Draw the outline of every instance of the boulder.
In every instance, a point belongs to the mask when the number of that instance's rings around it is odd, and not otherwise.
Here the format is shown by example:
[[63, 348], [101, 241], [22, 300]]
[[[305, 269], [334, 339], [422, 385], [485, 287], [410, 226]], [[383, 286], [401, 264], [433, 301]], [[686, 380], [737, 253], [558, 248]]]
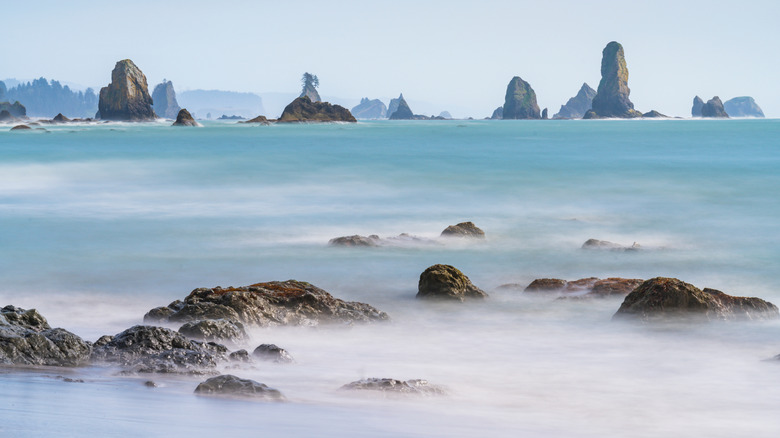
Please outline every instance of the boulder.
[[240, 123], [254, 123], [264, 125], [270, 125], [270, 121], [264, 116], [260, 115], [250, 120], [239, 122]]
[[694, 100], [693, 101], [692, 109], [691, 111], [692, 117], [702, 117], [702, 109], [704, 105], [704, 101], [698, 96], [695, 96]]
[[726, 112], [724, 108], [723, 104], [718, 96], [714, 96], [713, 98], [706, 102], [703, 106], [701, 111], [702, 117], [707, 118], [728, 118], [729, 116]]
[[61, 328], [51, 328], [45, 318], [34, 309], [27, 310], [9, 305], [0, 309], [0, 364], [7, 365], [77, 366], [87, 363], [90, 357], [91, 349], [90, 345], [78, 336]]
[[129, 59], [117, 62], [112, 74], [112, 80], [110, 84], [100, 90], [98, 110], [101, 119], [117, 121], [150, 121], [156, 118], [152, 105], [153, 101], [148, 92], [147, 81], [145, 76], [137, 66]]
[[177, 118], [180, 113], [181, 108], [177, 102], [176, 95], [172, 82], [163, 80], [163, 82], [155, 86], [152, 96], [154, 112], [160, 117], [171, 119]]
[[389, 319], [387, 314], [367, 304], [356, 302], [346, 302], [309, 283], [293, 280], [281, 282], [276, 281], [241, 287], [220, 287], [195, 289], [182, 301], [176, 301], [168, 306], [172, 312], [165, 312], [157, 308], [146, 314], [144, 321], [177, 322], [185, 322], [203, 319], [226, 319], [252, 326], [302, 325], [311, 326], [336, 323], [347, 324], [381, 321]]
[[773, 304], [758, 298], [746, 297], [735, 297], [716, 290], [710, 289], [701, 290], [694, 286], [674, 278], [657, 277], [643, 282], [629, 294], [613, 317], [613, 319], [636, 319], [644, 321], [672, 318], [677, 318], [713, 320], [756, 319], [774, 319], [779, 317], [778, 308]]
[[468, 299], [480, 299], [488, 297], [489, 295], [471, 283], [469, 278], [456, 268], [449, 265], [438, 264], [428, 267], [420, 276], [418, 286], [417, 298], [424, 299], [435, 299], [461, 301], [462, 302]]
[[196, 127], [201, 126], [192, 116], [187, 109], [181, 109], [176, 117], [176, 119], [172, 126], [185, 126]]
[[447, 392], [441, 387], [429, 384], [428, 380], [416, 379], [404, 381], [386, 378], [368, 378], [349, 383], [341, 387], [342, 390], [362, 390], [377, 391], [400, 394], [433, 395], [443, 395]]
[[230, 353], [228, 356], [229, 361], [234, 362], [248, 363], [252, 361], [247, 350], [241, 349]]
[[356, 119], [381, 119], [387, 117], [387, 108], [381, 100], [377, 99], [369, 100], [367, 97], [360, 100], [360, 104], [351, 109], [351, 113], [355, 116]]
[[644, 281], [640, 279], [613, 278], [601, 279], [594, 277], [589, 277], [572, 281], [568, 281], [560, 279], [548, 278], [537, 279], [525, 288], [524, 292], [538, 294], [538, 293], [559, 294], [563, 295], [563, 298], [600, 298], [612, 296], [624, 296], [631, 292], [633, 289]]
[[373, 247], [378, 246], [378, 242], [379, 240], [378, 236], [374, 235], [368, 237], [357, 235], [353, 235], [351, 236], [346, 236], [334, 238], [329, 240], [328, 244], [334, 246], [361, 247]]
[[593, 118], [632, 118], [641, 117], [642, 114], [635, 110], [633, 104], [629, 98], [630, 90], [627, 84], [629, 75], [622, 45], [614, 41], [608, 44], [602, 52], [601, 77], [597, 92], [592, 101], [592, 110], [598, 117], [589, 117]]
[[540, 110], [536, 98], [536, 94], [529, 84], [516, 75], [510, 82], [507, 87], [503, 109], [503, 119], [541, 119]]
[[655, 110], [652, 110], [648, 112], [643, 114], [642, 115], [643, 118], [669, 118], [669, 117]]
[[239, 378], [233, 375], [221, 375], [208, 379], [197, 386], [194, 392], [199, 395], [211, 395], [234, 396], [257, 398], [272, 401], [283, 401], [284, 397], [281, 392], [266, 385], [252, 380]]
[[67, 123], [72, 121], [66, 117], [61, 113], [58, 113], [52, 120], [53, 123]]
[[391, 120], [395, 120], [414, 119], [415, 117], [412, 111], [407, 103], [404, 98], [402, 92], [397, 101], [396, 107], [392, 113], [387, 117]]
[[593, 99], [597, 93], [587, 83], [583, 83], [576, 96], [569, 99], [566, 104], [561, 106], [559, 112], [554, 115], [552, 119], [578, 119], [583, 117], [587, 111], [591, 109]]
[[485, 239], [485, 235], [484, 231], [477, 227], [474, 223], [469, 221], [449, 226], [442, 231], [441, 237], [464, 237]]
[[503, 106], [499, 106], [501, 107], [496, 108], [492, 114], [490, 118], [490, 119], [497, 120], [503, 119]]
[[561, 292], [565, 288], [567, 284], [566, 280], [551, 278], [542, 278], [540, 279], [535, 279], [525, 288], [524, 292], [528, 293], [549, 292]]
[[227, 341], [237, 343], [248, 340], [249, 337], [242, 323], [223, 319], [216, 319], [214, 320], [205, 320], [191, 321], [184, 324], [179, 328], [178, 332], [189, 338], [198, 340], [220, 342]]
[[296, 99], [287, 106], [278, 120], [279, 123], [304, 122], [356, 122], [356, 120], [350, 112], [345, 108], [338, 105], [333, 105], [327, 102], [313, 101], [307, 96], [303, 96]]
[[293, 363], [294, 359], [285, 349], [281, 348], [274, 344], [262, 344], [253, 351], [252, 356], [260, 360], [278, 363]]
[[203, 374], [212, 373], [219, 362], [226, 360], [227, 348], [214, 342], [205, 343], [188, 339], [183, 335], [167, 328], [139, 325], [126, 330], [114, 336], [104, 336], [95, 342], [92, 357], [93, 361], [119, 365], [130, 372], [143, 373], [172, 373]]
[[736, 97], [728, 100], [723, 104], [725, 112], [731, 117], [749, 117], [764, 118], [765, 116], [761, 108], [756, 103], [752, 97], [746, 96], [741, 97]]
[[30, 126], [26, 125], [22, 124], [24, 125], [17, 125], [11, 128], [10, 131], [20, 131], [29, 130], [33, 129]]

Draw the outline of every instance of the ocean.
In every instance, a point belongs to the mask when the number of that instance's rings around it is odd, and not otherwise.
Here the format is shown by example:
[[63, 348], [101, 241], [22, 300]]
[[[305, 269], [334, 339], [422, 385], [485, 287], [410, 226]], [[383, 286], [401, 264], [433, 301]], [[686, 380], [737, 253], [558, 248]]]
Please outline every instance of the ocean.
[[[672, 277], [739, 296], [757, 296], [779, 305], [780, 239], [780, 120], [763, 120], [425, 121], [255, 126], [208, 120], [203, 128], [171, 128], [167, 123], [46, 126], [47, 132], [0, 132], [0, 304], [39, 309], [53, 327], [63, 327], [91, 341], [141, 323], [145, 311], [184, 297], [193, 289], [292, 279], [310, 282], [339, 298], [369, 303], [391, 315], [388, 323], [331, 328], [291, 327], [255, 329], [246, 349], [272, 342], [288, 350], [297, 360], [293, 365], [263, 364], [225, 371], [262, 382], [285, 393], [287, 403], [196, 397], [192, 392], [204, 376], [125, 376], [110, 368], [0, 368], [0, 436], [231, 436], [500, 437], [776, 437], [780, 429], [780, 361], [765, 360], [780, 354], [780, 321], [750, 321], [668, 326], [627, 324], [610, 321], [623, 299], [569, 300], [523, 295], [522, 288], [536, 278]], [[456, 266], [491, 297], [483, 302], [453, 304], [416, 301], [419, 273], [437, 262]], [[366, 377], [424, 379], [447, 388], [448, 395], [436, 397], [387, 397], [338, 391], [341, 385]], [[423, 238], [375, 248], [329, 247], [330, 238], [355, 234], [393, 237], [403, 233]], [[484, 241], [441, 240], [437, 237], [446, 226], [470, 220], [486, 232]], [[590, 237], [640, 247], [639, 251], [593, 251], [580, 248]], [[148, 379], [160, 384], [156, 389], [142, 385]]]

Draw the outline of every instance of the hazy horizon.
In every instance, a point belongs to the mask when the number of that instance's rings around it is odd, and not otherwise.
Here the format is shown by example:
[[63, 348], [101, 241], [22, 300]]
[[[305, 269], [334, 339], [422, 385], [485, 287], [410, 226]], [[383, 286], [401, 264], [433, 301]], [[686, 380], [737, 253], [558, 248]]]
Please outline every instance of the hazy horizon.
[[116, 60], [131, 58], [147, 76], [150, 88], [164, 79], [173, 81], [176, 90], [213, 89], [264, 94], [298, 92], [304, 70], [320, 76], [320, 94], [352, 102], [363, 97], [386, 99], [402, 93], [411, 102], [422, 103], [417, 113], [448, 111], [457, 117], [485, 117], [502, 104], [506, 87], [512, 76], [520, 76], [534, 87], [540, 107], [554, 114], [586, 82], [595, 89], [600, 79], [601, 50], [614, 39], [624, 46], [630, 77], [631, 100], [642, 113], [653, 109], [672, 116], [689, 116], [693, 96], [729, 98], [752, 95], [768, 117], [780, 117], [780, 91], [773, 85], [780, 63], [773, 55], [780, 44], [780, 32], [773, 22], [780, 14], [780, 5], [765, 0], [744, 5], [695, 1], [682, 3], [666, 1], [637, 5], [613, 1], [555, 3], [494, 1], [487, 4], [452, 1], [409, 2], [376, 5], [344, 0], [326, 5], [305, 0], [289, 4], [235, 1], [221, 2], [219, 8], [208, 2], [168, 2], [136, 1], [133, 8], [88, 1], [64, 3], [42, 0], [35, 9], [16, 3], [5, 6], [7, 33], [22, 36], [22, 43], [8, 47], [0, 68], [0, 77], [26, 79], [42, 77], [98, 89], [108, 83]]

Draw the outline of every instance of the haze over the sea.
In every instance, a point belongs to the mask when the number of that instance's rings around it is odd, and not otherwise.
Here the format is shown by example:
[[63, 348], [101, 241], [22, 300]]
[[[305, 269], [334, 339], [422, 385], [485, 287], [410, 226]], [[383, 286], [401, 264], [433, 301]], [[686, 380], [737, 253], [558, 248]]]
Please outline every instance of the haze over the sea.
[[624, 45], [630, 74], [631, 99], [640, 111], [655, 109], [669, 115], [689, 116], [693, 96], [729, 98], [752, 95], [769, 118], [780, 116], [780, 90], [775, 84], [779, 69], [780, 29], [776, 24], [780, 3], [771, 0], [746, 2], [680, 1], [633, 2], [615, 1], [424, 1], [365, 2], [361, 1], [324, 2], [304, 0], [293, 2], [221, 1], [137, 1], [130, 3], [40, 0], [33, 9], [23, 2], [6, 2], [3, 8], [5, 34], [15, 36], [0, 61], [0, 78], [33, 79], [41, 76], [97, 88], [107, 84], [115, 61], [129, 57], [145, 72], [152, 86], [164, 78], [174, 81], [177, 90], [210, 89], [257, 92], [298, 92], [301, 72], [314, 71], [322, 81], [321, 94], [346, 99], [397, 97], [402, 91], [409, 101], [421, 102], [419, 111], [446, 110], [459, 117], [486, 117], [501, 103], [507, 82], [516, 74], [529, 82], [538, 94], [540, 107], [549, 107], [551, 115], [587, 81], [594, 88], [598, 85], [601, 50], [612, 39]]

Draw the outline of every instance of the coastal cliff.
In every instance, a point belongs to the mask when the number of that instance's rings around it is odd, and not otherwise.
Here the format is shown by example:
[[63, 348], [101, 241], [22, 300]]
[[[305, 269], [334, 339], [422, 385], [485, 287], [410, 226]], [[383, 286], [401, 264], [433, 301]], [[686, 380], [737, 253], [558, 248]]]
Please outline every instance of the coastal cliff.
[[140, 69], [129, 59], [117, 62], [112, 74], [112, 81], [108, 86], [101, 89], [99, 96], [98, 115], [100, 119], [119, 121], [150, 121], [157, 118], [152, 107], [153, 101], [148, 91], [147, 79]]

